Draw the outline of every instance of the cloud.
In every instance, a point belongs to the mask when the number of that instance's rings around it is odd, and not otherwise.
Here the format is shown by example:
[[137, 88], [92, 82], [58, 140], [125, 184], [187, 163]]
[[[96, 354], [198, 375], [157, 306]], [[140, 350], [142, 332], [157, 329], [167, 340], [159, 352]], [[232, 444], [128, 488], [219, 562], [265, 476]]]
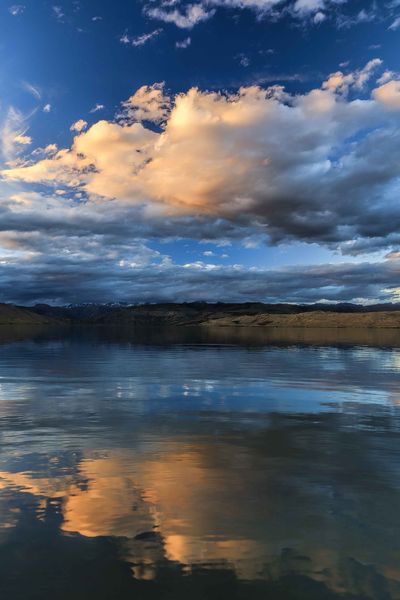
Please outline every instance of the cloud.
[[62, 8], [58, 5], [53, 5], [52, 8], [53, 15], [55, 16], [57, 20], [62, 21], [64, 20], [65, 15]]
[[313, 18], [313, 22], [316, 24], [319, 24], [326, 20], [326, 16], [323, 12], [319, 11], [317, 12], [316, 12]]
[[146, 14], [151, 17], [168, 23], [173, 23], [178, 27], [184, 29], [191, 29], [196, 25], [211, 18], [214, 14], [215, 10], [200, 3], [195, 4], [189, 4], [179, 10], [179, 9], [170, 10], [158, 7], [154, 8], [151, 7], [146, 9]]
[[174, 24], [178, 27], [184, 29], [191, 29], [198, 24], [213, 17], [217, 8], [240, 10], [248, 9], [254, 12], [258, 18], [270, 17], [275, 20], [289, 15], [297, 19], [308, 20], [312, 23], [318, 24], [327, 18], [328, 14], [338, 6], [346, 4], [347, 0], [291, 0], [287, 3], [283, 0], [204, 0], [194, 3], [186, 3], [180, 0], [171, 3], [161, 0], [157, 6], [154, 2], [148, 4], [145, 8], [146, 15], [165, 22]]
[[128, 100], [122, 103], [123, 111], [119, 116], [122, 121], [128, 124], [133, 121], [149, 121], [155, 123], [161, 123], [166, 119], [170, 111], [170, 98], [164, 94], [164, 83], [160, 82], [149, 86], [143, 86], [136, 91]]
[[370, 8], [362, 8], [359, 12], [355, 13], [350, 12], [350, 14], [339, 13], [337, 17], [337, 24], [339, 28], [348, 28], [362, 24], [366, 23], [370, 23], [375, 21], [379, 21], [383, 19], [386, 13], [385, 8], [386, 10], [387, 6], [378, 6], [376, 2], [372, 2]]
[[129, 34], [125, 33], [120, 37], [120, 39], [119, 41], [124, 44], [130, 44], [131, 42], [131, 38], [127, 35]]
[[21, 87], [36, 99], [39, 100], [41, 99], [41, 93], [40, 89], [36, 86], [28, 82], [22, 82]]
[[142, 46], [158, 37], [163, 31], [162, 27], [147, 33], [143, 34], [135, 37], [131, 36], [126, 32], [121, 36], [119, 41], [123, 44], [132, 46], [137, 47]]
[[[211, 221], [204, 217], [160, 217], [147, 218], [143, 208], [106, 201], [81, 202], [56, 189], [52, 196], [36, 192], [17, 192], [8, 196], [2, 189], [3, 202], [0, 208], [0, 301], [11, 301], [20, 303], [51, 302], [60, 303], [94, 301], [188, 301], [202, 299], [213, 301], [247, 301], [251, 300], [305, 302], [322, 301], [388, 301], [397, 299], [400, 270], [398, 255], [400, 236], [397, 237], [397, 250], [392, 252], [382, 261], [307, 266], [301, 265], [277, 269], [251, 268], [235, 264], [221, 266], [213, 263], [215, 252], [207, 251], [207, 260], [177, 264], [169, 256], [149, 247], [146, 238], [173, 239], [177, 237], [188, 237], [220, 245], [225, 238], [242, 242], [255, 231], [251, 228], [220, 219]], [[54, 147], [48, 150], [49, 155], [57, 151]]]
[[95, 113], [104, 109], [105, 107], [105, 105], [99, 103], [95, 103], [97, 104], [88, 112], [93, 113]]
[[400, 17], [397, 17], [391, 24], [388, 28], [390, 30], [395, 31], [400, 28]]
[[48, 113], [50, 113], [52, 109], [52, 108], [51, 104], [47, 103], [43, 108], [43, 112]]
[[184, 49], [188, 48], [191, 44], [191, 36], [187, 37], [182, 40], [176, 42], [175, 44], [176, 48], [180, 49]]
[[[244, 227], [264, 236], [272, 244], [297, 240], [317, 243], [352, 254], [379, 248], [395, 243], [400, 226], [398, 163], [396, 158], [400, 152], [399, 113], [396, 109], [398, 82], [389, 82], [373, 90], [372, 97], [360, 99], [355, 96], [360, 89], [363, 93], [374, 71], [381, 63], [375, 58], [363, 68], [346, 74], [338, 72], [330, 76], [321, 86], [303, 94], [290, 95], [280, 85], [267, 88], [247, 87], [231, 94], [202, 91], [194, 88], [171, 99], [166, 95], [162, 83], [142, 87], [126, 101], [116, 121], [100, 120], [85, 131], [83, 121], [74, 129], [79, 132], [70, 148], [61, 149], [50, 156], [2, 171], [5, 180], [67, 189], [93, 203], [101, 199], [143, 208], [142, 218], [204, 219], [210, 222], [231, 223], [233, 229]], [[160, 126], [159, 130], [145, 124], [150, 121]]]
[[92, 235], [88, 238], [55, 236], [47, 237], [35, 233], [13, 236], [7, 233], [0, 236], [0, 245], [19, 252], [19, 260], [2, 256], [0, 278], [0, 299], [19, 303], [54, 302], [58, 303], [123, 301], [128, 302], [167, 301], [191, 301], [202, 299], [209, 301], [256, 301], [275, 302], [280, 301], [301, 302], [329, 301], [333, 302], [376, 301], [393, 301], [397, 299], [400, 270], [400, 261], [395, 257], [376, 263], [351, 263], [338, 265], [296, 266], [279, 269], [250, 269], [239, 265], [221, 266], [201, 261], [179, 265], [139, 242], [122, 243], [106, 236]]
[[32, 144], [32, 138], [29, 136], [20, 134], [15, 136], [14, 141], [16, 144], [23, 145], [28, 145]]
[[364, 89], [367, 84], [370, 80], [375, 70], [383, 64], [383, 60], [376, 58], [371, 60], [361, 69], [345, 74], [340, 71], [333, 73], [323, 85], [323, 89], [329, 89], [343, 93], [348, 93], [351, 88], [354, 88], [360, 90]]
[[10, 107], [7, 112], [3, 123], [1, 127], [1, 150], [3, 159], [6, 164], [11, 163], [19, 153], [21, 149], [21, 147], [26, 145], [32, 141], [30, 137], [26, 135], [28, 128], [28, 121], [33, 112], [27, 115], [23, 113], [14, 107]]
[[296, 0], [293, 7], [294, 11], [301, 13], [310, 13], [314, 12], [314, 13], [318, 12], [326, 6], [324, 0]]
[[379, 87], [375, 89], [373, 93], [376, 100], [381, 103], [388, 108], [395, 111], [400, 111], [400, 80], [390, 80], [385, 83]]
[[157, 37], [163, 32], [163, 28], [159, 28], [147, 33], [143, 34], [132, 39], [132, 45], [138, 47], [138, 46], [142, 46], [149, 42], [149, 41], [153, 40]]
[[239, 64], [243, 67], [247, 68], [251, 63], [249, 57], [242, 53], [238, 56], [239, 62]]
[[81, 119], [78, 120], [71, 125], [70, 130], [73, 131], [80, 133], [81, 132], [85, 129], [87, 128], [88, 124], [85, 120]]
[[22, 14], [25, 10], [25, 5], [17, 4], [19, 5], [13, 5], [9, 7], [9, 11], [12, 16], [18, 16]]

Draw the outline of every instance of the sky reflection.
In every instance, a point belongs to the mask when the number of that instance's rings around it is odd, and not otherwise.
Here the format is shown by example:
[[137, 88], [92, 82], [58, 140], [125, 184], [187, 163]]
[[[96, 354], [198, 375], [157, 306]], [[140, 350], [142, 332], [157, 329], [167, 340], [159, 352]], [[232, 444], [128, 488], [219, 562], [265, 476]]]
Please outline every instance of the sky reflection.
[[[148, 347], [63, 338], [57, 342], [21, 342], [0, 346], [0, 436], [2, 451], [0, 462], [0, 557], [13, 562], [11, 572], [18, 572], [27, 585], [20, 555], [37, 544], [43, 549], [42, 561], [49, 562], [53, 544], [79, 544], [84, 561], [91, 555], [85, 544], [112, 544], [101, 555], [129, 569], [128, 585], [161, 585], [164, 576], [172, 577], [177, 598], [184, 580], [190, 586], [204, 569], [225, 581], [234, 575], [234, 589], [240, 598], [240, 584], [269, 586], [295, 575], [307, 582], [308, 597], [312, 599], [317, 584], [319, 597], [336, 598], [335, 594], [354, 594], [358, 598], [397, 598], [400, 593], [399, 548], [400, 453], [398, 394], [399, 350], [374, 348], [244, 347]], [[17, 585], [8, 572], [5, 585]], [[211, 593], [206, 578], [204, 598]]]

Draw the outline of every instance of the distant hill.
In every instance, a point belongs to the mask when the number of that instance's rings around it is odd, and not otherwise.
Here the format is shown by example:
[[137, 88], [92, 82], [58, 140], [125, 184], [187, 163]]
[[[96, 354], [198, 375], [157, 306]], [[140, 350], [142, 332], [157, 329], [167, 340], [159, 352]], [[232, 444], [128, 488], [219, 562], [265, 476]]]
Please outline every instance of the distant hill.
[[0, 304], [0, 325], [35, 325], [54, 324], [58, 322], [50, 316], [37, 314], [35, 311], [24, 307], [20, 307], [9, 304]]
[[335, 327], [361, 327], [400, 328], [400, 306], [376, 306], [372, 311], [355, 305], [339, 306], [315, 305], [311, 306], [248, 304], [221, 304], [190, 303], [186, 304], [159, 304], [120, 308], [95, 317], [92, 322], [102, 324], [146, 325], [159, 326], [163, 325], [180, 326], [188, 326], [192, 325], [209, 326], [285, 327]]
[[194, 302], [192, 303], [174, 303], [146, 304], [134, 306], [115, 304], [88, 304], [64, 306], [53, 306], [42, 304], [27, 308], [8, 304], [0, 304], [0, 324], [81, 324], [122, 326], [203, 326], [272, 327], [339, 328], [346, 327], [375, 328], [400, 328], [400, 304], [381, 304], [367, 307], [351, 304], [342, 304], [330, 305], [324, 304], [304, 305], [249, 303], [236, 304], [232, 303], [216, 303]]

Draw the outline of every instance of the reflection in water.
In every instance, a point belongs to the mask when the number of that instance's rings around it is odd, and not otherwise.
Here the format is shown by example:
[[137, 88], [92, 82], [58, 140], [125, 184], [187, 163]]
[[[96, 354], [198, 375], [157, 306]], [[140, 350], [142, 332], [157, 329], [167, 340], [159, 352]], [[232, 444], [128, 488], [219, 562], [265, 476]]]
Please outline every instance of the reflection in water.
[[0, 348], [0, 590], [5, 598], [177, 598], [390, 599], [400, 598], [400, 548], [399, 541], [400, 464], [399, 391], [400, 351], [391, 337], [379, 347], [332, 340], [294, 343], [291, 339], [262, 344], [258, 333], [241, 331], [241, 343], [229, 337], [213, 339], [210, 331], [196, 344], [195, 332], [175, 332], [153, 344], [154, 333], [134, 335], [92, 329], [88, 332], [81, 331], [4, 340]]

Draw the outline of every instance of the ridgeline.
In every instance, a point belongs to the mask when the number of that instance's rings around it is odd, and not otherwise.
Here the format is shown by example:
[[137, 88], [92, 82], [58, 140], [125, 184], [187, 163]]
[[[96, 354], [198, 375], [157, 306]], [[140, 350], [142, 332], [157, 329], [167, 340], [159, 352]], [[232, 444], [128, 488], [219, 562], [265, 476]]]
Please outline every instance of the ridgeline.
[[64, 306], [53, 306], [42, 304], [29, 307], [23, 307], [10, 304], [0, 304], [0, 325], [68, 325], [75, 324], [123, 326], [208, 326], [216, 327], [309, 328], [380, 328], [400, 329], [400, 304], [382, 304], [366, 306], [351, 304], [337, 304], [333, 305], [321, 304], [308, 305], [245, 303], [239, 304], [195, 302], [191, 303], [172, 303], [146, 304], [133, 306], [114, 304], [88, 304]]

